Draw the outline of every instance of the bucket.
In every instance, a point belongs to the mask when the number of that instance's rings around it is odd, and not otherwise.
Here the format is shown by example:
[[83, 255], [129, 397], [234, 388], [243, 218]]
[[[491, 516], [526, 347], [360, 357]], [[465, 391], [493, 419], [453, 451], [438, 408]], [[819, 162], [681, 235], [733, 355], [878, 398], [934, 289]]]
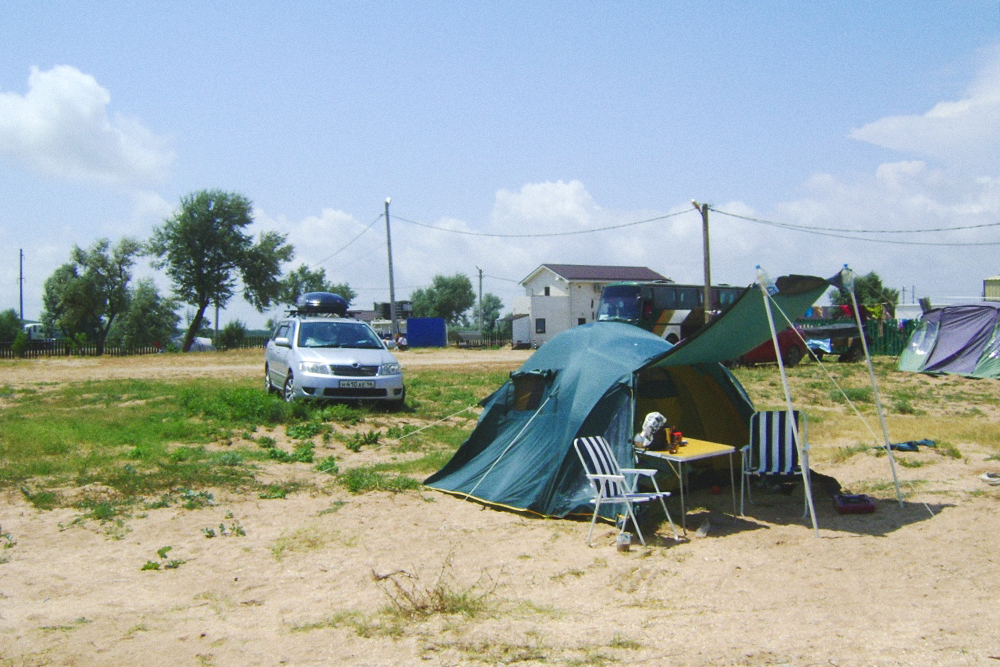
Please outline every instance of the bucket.
[[619, 552], [629, 552], [631, 543], [631, 534], [627, 532], [622, 532], [618, 534], [616, 542], [616, 547]]

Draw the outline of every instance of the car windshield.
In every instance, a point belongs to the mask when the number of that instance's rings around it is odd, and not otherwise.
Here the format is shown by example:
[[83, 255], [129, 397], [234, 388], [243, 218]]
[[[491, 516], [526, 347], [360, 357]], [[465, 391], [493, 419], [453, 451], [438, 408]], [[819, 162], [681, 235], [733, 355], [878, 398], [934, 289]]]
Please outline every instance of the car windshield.
[[378, 349], [383, 346], [376, 335], [365, 325], [361, 323], [341, 322], [302, 322], [299, 329], [298, 344], [299, 348], [351, 348]]

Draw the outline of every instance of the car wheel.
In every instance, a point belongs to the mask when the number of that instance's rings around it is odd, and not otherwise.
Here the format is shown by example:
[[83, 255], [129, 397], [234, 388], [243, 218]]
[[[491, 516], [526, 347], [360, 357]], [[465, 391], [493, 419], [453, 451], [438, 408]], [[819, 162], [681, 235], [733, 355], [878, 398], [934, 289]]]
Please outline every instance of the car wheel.
[[406, 391], [404, 386], [403, 391], [399, 399], [394, 400], [389, 402], [388, 406], [390, 411], [395, 412], [402, 410], [405, 406], [405, 401]]
[[277, 392], [277, 388], [273, 385], [271, 381], [269, 367], [265, 364], [265, 370], [264, 387], [267, 394], [272, 394]]
[[295, 397], [295, 385], [293, 376], [290, 372], [285, 381], [283, 389], [283, 398], [285, 401], [290, 403], [294, 401]]
[[802, 351], [796, 346], [791, 346], [786, 350], [784, 358], [784, 363], [786, 367], [793, 367], [798, 364], [802, 357]]

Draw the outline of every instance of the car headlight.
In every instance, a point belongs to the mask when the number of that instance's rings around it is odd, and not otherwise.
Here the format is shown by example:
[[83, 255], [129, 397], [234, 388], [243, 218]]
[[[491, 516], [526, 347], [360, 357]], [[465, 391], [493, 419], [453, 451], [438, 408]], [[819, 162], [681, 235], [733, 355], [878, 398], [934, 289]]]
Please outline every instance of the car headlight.
[[396, 375], [400, 373], [400, 367], [399, 363], [392, 362], [382, 364], [380, 368], [380, 375]]
[[327, 375], [331, 374], [330, 367], [326, 364], [318, 362], [313, 362], [303, 361], [299, 363], [299, 370], [304, 373]]

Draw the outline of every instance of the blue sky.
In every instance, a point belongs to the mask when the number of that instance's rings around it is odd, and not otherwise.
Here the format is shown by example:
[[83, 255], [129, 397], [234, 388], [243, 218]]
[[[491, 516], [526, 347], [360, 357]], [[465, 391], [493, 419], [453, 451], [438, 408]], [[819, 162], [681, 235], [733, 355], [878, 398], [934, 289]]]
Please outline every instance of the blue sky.
[[[390, 196], [397, 299], [429, 283], [434, 274], [485, 272], [484, 289], [511, 303], [523, 291], [516, 283], [543, 262], [645, 265], [684, 283], [702, 280], [701, 224], [691, 198], [740, 215], [794, 225], [855, 230], [914, 230], [1000, 224], [1000, 10], [997, 0], [936, 0], [932, 2], [698, 2], [310, 2], [288, 3], [4, 2], [0, 19], [0, 309], [18, 306], [18, 249], [25, 249], [25, 316], [38, 316], [44, 281], [76, 245], [89, 246], [98, 238], [145, 237], [192, 191], [210, 187], [240, 192], [255, 202], [256, 228], [285, 232], [298, 251], [289, 269], [303, 262], [357, 288], [360, 307], [388, 298], [383, 201]], [[1000, 274], [1000, 227], [884, 235], [907, 245], [820, 236], [711, 213], [713, 281], [748, 285], [759, 263], [772, 273], [833, 274], [845, 261], [859, 272], [878, 271], [888, 285], [935, 298], [981, 295], [983, 277]], [[681, 215], [620, 230], [560, 237], [500, 238], [451, 233], [535, 234], [585, 230], [673, 214]], [[257, 326], [265, 319], [236, 299], [221, 320], [237, 317]], [[169, 282], [142, 261], [136, 275], [153, 275], [165, 291]]]

